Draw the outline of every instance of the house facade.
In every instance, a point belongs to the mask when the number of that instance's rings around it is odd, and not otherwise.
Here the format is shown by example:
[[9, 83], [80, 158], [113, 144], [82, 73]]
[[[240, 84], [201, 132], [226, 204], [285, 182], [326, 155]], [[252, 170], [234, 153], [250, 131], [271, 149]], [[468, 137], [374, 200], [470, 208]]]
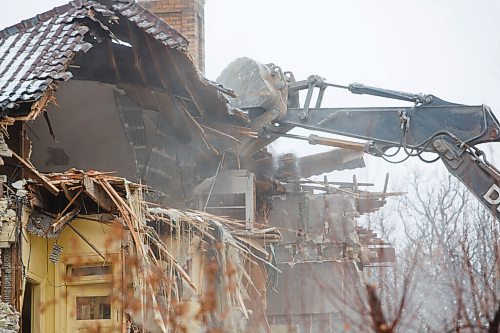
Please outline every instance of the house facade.
[[[342, 318], [341, 305], [349, 301], [365, 267], [395, 260], [392, 248], [371, 231], [358, 226], [358, 216], [380, 209], [389, 193], [359, 190], [368, 184], [311, 181], [311, 177], [336, 170], [364, 167], [362, 153], [342, 149], [304, 157], [288, 155], [275, 156], [265, 148], [272, 141], [258, 134], [274, 120], [270, 114], [236, 103], [241, 96], [237, 86], [226, 86], [204, 79], [203, 1], [76, 0], [0, 31], [0, 176], [1, 255], [0, 308], [6, 319], [4, 330], [30, 332], [198, 332], [217, 330], [232, 332], [337, 331]], [[261, 67], [260, 74], [271, 75], [268, 67]], [[327, 297], [319, 304], [313, 304], [320, 295]]]

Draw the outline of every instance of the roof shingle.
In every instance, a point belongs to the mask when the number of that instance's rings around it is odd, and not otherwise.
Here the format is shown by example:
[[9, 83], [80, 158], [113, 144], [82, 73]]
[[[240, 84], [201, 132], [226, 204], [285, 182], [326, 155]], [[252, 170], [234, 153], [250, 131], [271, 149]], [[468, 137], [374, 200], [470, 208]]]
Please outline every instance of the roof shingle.
[[180, 33], [150, 12], [131, 0], [97, 1], [85, 1], [77, 0], [62, 6], [58, 7], [0, 31], [0, 109], [9, 109], [15, 107], [18, 103], [34, 101], [40, 98], [55, 80], [68, 80], [73, 76], [68, 70], [68, 66], [77, 52], [87, 52], [93, 45], [83, 40], [89, 30], [88, 19], [96, 22], [113, 37], [107, 26], [111, 20], [103, 22], [96, 19], [96, 13], [108, 17], [120, 15], [136, 25], [164, 45], [171, 48], [186, 49], [188, 42]]

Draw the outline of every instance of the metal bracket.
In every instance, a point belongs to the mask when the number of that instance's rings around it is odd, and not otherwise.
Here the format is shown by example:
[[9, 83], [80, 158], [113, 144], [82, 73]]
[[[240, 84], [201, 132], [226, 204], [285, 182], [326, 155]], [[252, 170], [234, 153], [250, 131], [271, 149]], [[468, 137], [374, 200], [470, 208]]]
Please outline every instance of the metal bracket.
[[310, 105], [312, 98], [313, 93], [315, 88], [317, 87], [320, 89], [318, 95], [315, 108], [320, 108], [324, 94], [325, 90], [327, 86], [324, 81], [324, 79], [317, 75], [310, 75], [307, 80], [308, 84], [308, 89], [305, 102], [301, 113], [299, 113], [299, 118], [304, 121], [308, 118], [309, 114]]
[[432, 145], [438, 154], [439, 154], [445, 163], [449, 165], [453, 169], [457, 169], [463, 161], [461, 157], [464, 151], [464, 148], [459, 148], [444, 139], [435, 139]]

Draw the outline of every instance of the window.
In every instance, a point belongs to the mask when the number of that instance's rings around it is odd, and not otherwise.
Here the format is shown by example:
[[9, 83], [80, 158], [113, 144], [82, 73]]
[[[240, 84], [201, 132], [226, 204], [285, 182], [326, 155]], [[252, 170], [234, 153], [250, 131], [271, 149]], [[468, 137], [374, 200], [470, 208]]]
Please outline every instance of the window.
[[110, 265], [96, 265], [94, 266], [90, 266], [78, 267], [70, 266], [68, 270], [71, 277], [76, 277], [97, 276], [108, 275], [112, 274], [112, 269]]
[[90, 296], [88, 297], [76, 297], [76, 320], [88, 320], [107, 319], [111, 319], [111, 296]]

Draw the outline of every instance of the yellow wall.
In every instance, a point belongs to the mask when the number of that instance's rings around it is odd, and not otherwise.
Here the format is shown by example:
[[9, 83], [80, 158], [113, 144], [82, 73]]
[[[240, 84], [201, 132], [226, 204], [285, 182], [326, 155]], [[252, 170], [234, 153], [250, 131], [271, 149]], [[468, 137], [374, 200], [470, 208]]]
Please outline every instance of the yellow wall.
[[[34, 332], [67, 332], [68, 316], [75, 315], [69, 312], [66, 305], [68, 297], [68, 291], [71, 295], [72, 290], [82, 290], [89, 287], [76, 287], [71, 290], [70, 282], [66, 278], [66, 269], [68, 264], [103, 263], [102, 258], [70, 228], [66, 226], [56, 242], [63, 247], [61, 258], [57, 264], [49, 262], [48, 257], [56, 240], [38, 237], [23, 230], [23, 262], [26, 267], [26, 274], [29, 281], [35, 284], [35, 303], [38, 295], [40, 302], [38, 309], [36, 303], [33, 319], [35, 323]], [[118, 226], [109, 226], [98, 222], [80, 219], [75, 219], [70, 223], [99, 249], [109, 261], [119, 261], [121, 230]], [[117, 274], [122, 273], [113, 267], [113, 271]], [[106, 284], [100, 284], [102, 288], [106, 289]], [[120, 312], [117, 320], [122, 320]], [[108, 281], [93, 281], [97, 282], [110, 282]]]
[[[35, 284], [34, 293], [35, 302], [40, 302], [40, 306], [34, 307], [35, 332], [49, 331], [47, 329], [54, 326], [55, 308], [54, 306], [56, 289], [51, 285], [55, 285], [55, 268], [53, 264], [48, 264], [47, 249], [52, 247], [53, 241], [35, 236], [25, 232], [24, 233], [22, 248], [22, 254], [23, 262], [26, 267], [26, 274], [28, 279]], [[41, 328], [46, 328], [46, 330], [41, 330]], [[57, 288], [59, 290], [62, 288]]]
[[[112, 327], [108, 331], [120, 331], [124, 321], [124, 310], [121, 303], [122, 298], [114, 296], [131, 290], [132, 278], [125, 279], [126, 273], [121, 269], [127, 265], [127, 255], [120, 252], [122, 244], [123, 230], [120, 224], [109, 225], [84, 219], [75, 219], [70, 224], [89, 240], [106, 258], [108, 263], [113, 263], [113, 276], [101, 277], [97, 276], [74, 279], [68, 279], [67, 270], [69, 265], [79, 266], [88, 264], [99, 265], [105, 261], [78, 235], [68, 225], [64, 228], [56, 242], [63, 247], [59, 262], [55, 264], [48, 261], [55, 239], [42, 238], [23, 231], [23, 262], [26, 266], [27, 279], [36, 285], [34, 293], [39, 293], [40, 306], [35, 311], [35, 325], [33, 332], [86, 332], [86, 329], [78, 330], [85, 322], [75, 320], [75, 301], [76, 297], [113, 295], [113, 304]], [[175, 257], [191, 257], [191, 277], [192, 281], [200, 291], [198, 295], [192, 293], [186, 284], [184, 289], [185, 293], [183, 300], [197, 300], [203, 286], [203, 253], [199, 245], [199, 239], [195, 239], [192, 245], [187, 244], [187, 237], [164, 237], [164, 241], [167, 247]], [[104, 324], [109, 325], [110, 320]]]

